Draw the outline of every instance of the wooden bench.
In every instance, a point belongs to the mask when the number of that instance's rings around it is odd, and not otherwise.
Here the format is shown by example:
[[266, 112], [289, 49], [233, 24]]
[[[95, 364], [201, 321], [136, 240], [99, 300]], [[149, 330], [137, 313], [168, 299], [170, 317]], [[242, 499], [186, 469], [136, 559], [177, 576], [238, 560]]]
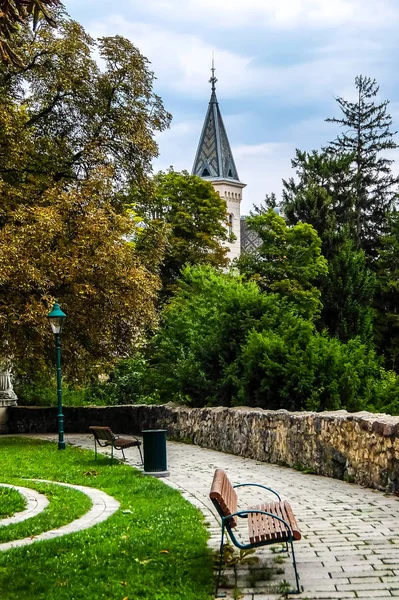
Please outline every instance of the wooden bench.
[[[297, 588], [292, 593], [301, 593], [293, 545], [293, 541], [301, 539], [301, 534], [289, 503], [281, 499], [278, 493], [268, 487], [254, 483], [240, 484], [233, 486], [229, 480], [224, 470], [216, 468], [211, 488], [210, 497], [222, 521], [222, 529], [220, 549], [220, 560], [216, 588], [216, 597], [218, 591], [223, 560], [223, 549], [225, 532], [227, 532], [233, 544], [240, 549], [249, 549], [279, 543], [285, 544], [285, 552], [290, 544]], [[259, 487], [271, 492], [277, 497], [277, 501], [264, 503], [245, 510], [238, 510], [238, 498], [235, 488], [245, 486]], [[243, 543], [237, 539], [234, 530], [237, 526], [239, 518], [246, 518], [248, 522], [248, 541]]]
[[126, 460], [124, 452], [125, 449], [131, 447], [137, 447], [140, 454], [141, 463], [143, 464], [143, 459], [141, 449], [141, 442], [136, 437], [132, 436], [132, 438], [124, 438], [113, 433], [110, 427], [100, 426], [90, 426], [89, 429], [94, 436], [95, 446], [95, 457], [97, 460], [97, 444], [101, 447], [111, 446], [111, 460], [113, 460], [113, 450], [121, 450], [123, 455], [123, 459]]

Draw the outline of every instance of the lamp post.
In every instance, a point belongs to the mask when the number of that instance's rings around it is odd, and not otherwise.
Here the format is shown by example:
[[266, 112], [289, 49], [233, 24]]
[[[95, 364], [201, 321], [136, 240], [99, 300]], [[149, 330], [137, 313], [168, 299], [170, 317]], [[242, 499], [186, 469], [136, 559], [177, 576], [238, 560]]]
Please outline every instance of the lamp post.
[[61, 366], [61, 345], [60, 336], [66, 315], [61, 309], [57, 301], [55, 303], [51, 311], [47, 316], [52, 330], [55, 336], [56, 354], [57, 376], [57, 389], [58, 409], [58, 413], [57, 417], [58, 421], [58, 435], [59, 433], [58, 450], [65, 450], [64, 432], [64, 422], [62, 410], [62, 389]]

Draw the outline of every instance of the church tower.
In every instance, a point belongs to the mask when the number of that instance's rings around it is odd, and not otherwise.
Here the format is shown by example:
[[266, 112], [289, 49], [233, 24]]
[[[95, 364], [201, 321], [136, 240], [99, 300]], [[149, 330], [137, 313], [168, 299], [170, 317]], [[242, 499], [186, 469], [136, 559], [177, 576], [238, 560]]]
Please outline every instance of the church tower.
[[193, 174], [211, 182], [214, 188], [227, 203], [228, 221], [226, 225], [229, 232], [235, 234], [236, 240], [228, 245], [230, 250], [228, 257], [232, 260], [240, 255], [241, 234], [240, 229], [240, 205], [242, 197], [242, 190], [246, 185], [240, 181], [222, 118], [216, 94], [216, 85], [215, 68], [212, 62], [212, 76], [209, 81], [211, 85], [211, 96], [202, 131], [192, 171]]

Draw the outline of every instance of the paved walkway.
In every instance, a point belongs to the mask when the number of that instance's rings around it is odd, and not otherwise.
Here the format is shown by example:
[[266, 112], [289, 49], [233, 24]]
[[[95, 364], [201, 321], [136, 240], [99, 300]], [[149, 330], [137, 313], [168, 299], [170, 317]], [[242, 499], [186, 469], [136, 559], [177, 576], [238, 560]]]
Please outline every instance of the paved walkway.
[[[295, 544], [298, 568], [304, 593], [288, 597], [312, 600], [335, 599], [381, 599], [399, 597], [399, 498], [353, 484], [318, 476], [305, 474], [289, 469], [190, 445], [167, 442], [169, 477], [162, 480], [182, 492], [183, 496], [203, 511], [210, 528], [210, 546], [217, 548], [219, 543], [220, 527], [217, 516], [208, 496], [214, 470], [218, 466], [224, 468], [234, 483], [254, 481], [272, 487], [291, 503], [304, 538]], [[237, 568], [236, 583], [243, 595], [241, 600], [272, 600], [282, 596], [276, 592], [282, 579], [293, 583], [294, 577], [291, 560], [274, 553], [271, 547], [257, 550], [261, 562], [250, 567], [243, 565]], [[252, 487], [250, 491], [240, 490], [243, 507], [262, 502], [262, 491]], [[93, 437], [88, 435], [66, 435], [67, 443], [93, 449]], [[140, 469], [137, 447], [125, 451], [128, 463]], [[271, 581], [265, 581], [265, 572], [271, 576]], [[231, 579], [235, 573], [226, 571]], [[56, 436], [42, 436], [53, 440]], [[231, 589], [227, 597], [233, 597]]]

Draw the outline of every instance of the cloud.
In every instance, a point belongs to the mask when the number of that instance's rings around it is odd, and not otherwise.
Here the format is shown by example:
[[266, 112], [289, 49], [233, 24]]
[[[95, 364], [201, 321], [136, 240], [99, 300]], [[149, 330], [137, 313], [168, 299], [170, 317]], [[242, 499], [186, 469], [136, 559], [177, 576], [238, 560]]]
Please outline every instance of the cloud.
[[370, 46], [368, 54], [364, 48], [361, 54], [355, 51], [344, 54], [338, 49], [335, 54], [322, 47], [313, 48], [309, 58], [298, 63], [293, 55], [291, 64], [256, 64], [255, 56], [241, 54], [237, 51], [209, 44], [196, 35], [187, 33], [178, 33], [153, 24], [133, 22], [120, 15], [108, 16], [107, 21], [93, 21], [90, 26], [90, 32], [97, 36], [114, 34], [118, 33], [131, 39], [150, 60], [158, 79], [157, 88], [180, 94], [187, 98], [200, 98], [207, 94], [207, 84], [210, 60], [213, 50], [217, 59], [217, 72], [222, 74], [218, 83], [218, 94], [224, 98], [241, 98], [253, 95], [268, 97], [278, 97], [286, 104], [296, 104], [326, 97], [345, 87], [357, 72], [364, 70], [365, 63], [377, 60], [375, 46]]
[[241, 205], [241, 215], [248, 214], [252, 209], [254, 204], [258, 205], [262, 204], [266, 194], [275, 193], [280, 198], [282, 187], [282, 178], [286, 179], [292, 175], [291, 160], [295, 152], [295, 145], [292, 143], [264, 143], [253, 145], [241, 145], [233, 146], [232, 150], [240, 177], [243, 182], [247, 183], [247, 187], [243, 191], [243, 199]]
[[[253, 24], [270, 29], [294, 28], [299, 26], [307, 28], [327, 28], [356, 23], [357, 27], [366, 24], [376, 27], [387, 19], [391, 19], [398, 15], [398, 10], [393, 0], [245, 0], [187, 0], [147, 0], [146, 9], [157, 19], [168, 19], [174, 22], [202, 22], [204, 27], [221, 29], [228, 28], [241, 28]], [[132, 0], [131, 5], [136, 4], [136, 0]]]

